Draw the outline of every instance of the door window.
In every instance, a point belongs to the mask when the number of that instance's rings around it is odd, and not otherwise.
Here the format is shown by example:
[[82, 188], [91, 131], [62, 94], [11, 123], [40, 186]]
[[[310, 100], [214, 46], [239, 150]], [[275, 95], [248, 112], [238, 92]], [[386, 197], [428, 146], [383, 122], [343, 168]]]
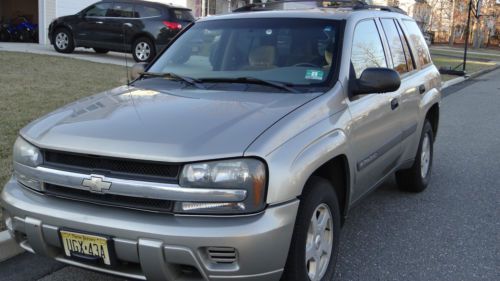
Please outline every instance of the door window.
[[106, 16], [109, 17], [116, 17], [129, 18], [133, 18], [134, 16], [133, 4], [123, 3], [115, 3], [112, 9], [109, 10]]
[[354, 36], [352, 46], [351, 61], [356, 78], [360, 77], [362, 72], [367, 68], [375, 67], [380, 68], [387, 67], [387, 65], [383, 47], [379, 33], [374, 21], [375, 20], [368, 20], [358, 23], [354, 32]]
[[415, 21], [409, 20], [403, 20], [404, 25], [407, 27], [409, 38], [413, 46], [413, 50], [415, 51], [417, 59], [421, 67], [431, 63], [431, 58], [424, 38], [420, 30]]
[[398, 32], [393, 19], [382, 19], [381, 21], [387, 40], [391, 54], [392, 59], [393, 63], [393, 69], [396, 70], [400, 74], [408, 72], [408, 68], [402, 43]]
[[408, 70], [411, 71], [415, 69], [415, 62], [409, 46], [408, 41], [402, 30], [400, 25], [398, 24], [396, 24], [398, 31], [400, 35], [401, 41], [403, 43], [403, 47], [404, 49], [408, 67]]
[[91, 6], [85, 13], [85, 16], [90, 17], [102, 17], [106, 16], [107, 12], [111, 9], [112, 5], [111, 3], [102, 3]]
[[135, 10], [137, 17], [141, 18], [150, 17], [157, 17], [162, 15], [162, 14], [161, 10], [158, 9], [153, 7], [142, 5], [136, 5], [135, 8]]

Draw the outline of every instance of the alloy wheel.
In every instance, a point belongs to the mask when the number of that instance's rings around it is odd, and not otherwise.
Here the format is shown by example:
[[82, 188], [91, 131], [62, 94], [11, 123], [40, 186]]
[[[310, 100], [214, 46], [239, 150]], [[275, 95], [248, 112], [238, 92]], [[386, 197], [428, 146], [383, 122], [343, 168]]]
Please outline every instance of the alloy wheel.
[[328, 269], [332, 252], [333, 242], [333, 222], [330, 207], [326, 204], [322, 202], [315, 210], [311, 218], [306, 240], [305, 259], [307, 273], [311, 281], [318, 281], [323, 278]]
[[421, 168], [421, 174], [422, 178], [426, 178], [427, 175], [429, 171], [431, 158], [431, 147], [429, 134], [425, 134], [425, 136], [422, 142], [421, 157], [421, 162], [420, 160]]
[[135, 50], [135, 54], [138, 59], [142, 61], [147, 61], [149, 58], [151, 54], [151, 48], [149, 44], [145, 42], [139, 42], [136, 46]]
[[69, 43], [69, 38], [67, 34], [63, 32], [61, 32], [57, 34], [55, 41], [56, 45], [60, 50], [64, 50], [68, 47]]

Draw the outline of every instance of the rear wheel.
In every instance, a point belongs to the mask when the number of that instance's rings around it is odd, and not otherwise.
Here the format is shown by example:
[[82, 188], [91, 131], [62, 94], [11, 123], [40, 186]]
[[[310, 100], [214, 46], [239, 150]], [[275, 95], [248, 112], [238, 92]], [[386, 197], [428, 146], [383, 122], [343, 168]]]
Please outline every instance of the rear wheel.
[[297, 217], [291, 245], [285, 269], [282, 280], [291, 281], [328, 281], [333, 278], [338, 252], [340, 228], [340, 212], [336, 194], [331, 184], [323, 178], [313, 177], [307, 182], [304, 193], [301, 197], [301, 201]]
[[136, 62], [150, 62], [156, 56], [156, 52], [154, 44], [149, 38], [145, 37], [141, 37], [134, 41], [133, 46], [132, 53], [134, 58]]
[[417, 156], [412, 167], [408, 169], [399, 171], [396, 174], [396, 178], [398, 185], [401, 190], [413, 192], [421, 192], [425, 190], [430, 180], [433, 156], [433, 150], [434, 136], [432, 126], [428, 120], [425, 120], [418, 149]]
[[54, 47], [57, 52], [64, 53], [71, 53], [73, 52], [75, 47], [72, 34], [67, 29], [63, 28], [62, 29], [58, 29], [55, 31], [54, 38]]
[[101, 54], [105, 54], [109, 52], [109, 50], [100, 48], [93, 48], [95, 52]]

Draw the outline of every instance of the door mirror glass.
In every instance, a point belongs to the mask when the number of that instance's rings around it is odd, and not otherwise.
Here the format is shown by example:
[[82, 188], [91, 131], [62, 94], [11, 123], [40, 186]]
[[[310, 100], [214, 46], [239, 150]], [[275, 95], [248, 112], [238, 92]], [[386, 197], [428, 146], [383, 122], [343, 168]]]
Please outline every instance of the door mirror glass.
[[147, 63], [142, 62], [136, 64], [130, 69], [129, 74], [131, 80], [135, 80], [140, 77], [141, 74], [144, 73], [147, 66]]
[[384, 93], [391, 92], [398, 90], [400, 86], [401, 82], [399, 74], [395, 71], [391, 69], [387, 68], [366, 68], [362, 73], [359, 79], [356, 79], [353, 89], [353, 95]]

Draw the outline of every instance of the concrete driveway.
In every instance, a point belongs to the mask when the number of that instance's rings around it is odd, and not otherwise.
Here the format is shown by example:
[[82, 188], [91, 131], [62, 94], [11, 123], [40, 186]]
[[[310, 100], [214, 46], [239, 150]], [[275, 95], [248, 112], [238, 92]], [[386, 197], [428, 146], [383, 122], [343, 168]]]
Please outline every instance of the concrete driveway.
[[110, 52], [106, 54], [98, 54], [93, 51], [93, 49], [80, 48], [76, 48], [74, 52], [70, 54], [65, 54], [59, 53], [55, 51], [52, 45], [43, 45], [32, 43], [20, 43], [0, 42], [0, 51], [18, 52], [39, 54], [65, 57], [78, 59], [101, 63], [120, 65], [125, 65], [125, 57], [127, 57], [128, 62], [129, 66], [136, 64], [131, 54], [127, 54], [114, 52]]

